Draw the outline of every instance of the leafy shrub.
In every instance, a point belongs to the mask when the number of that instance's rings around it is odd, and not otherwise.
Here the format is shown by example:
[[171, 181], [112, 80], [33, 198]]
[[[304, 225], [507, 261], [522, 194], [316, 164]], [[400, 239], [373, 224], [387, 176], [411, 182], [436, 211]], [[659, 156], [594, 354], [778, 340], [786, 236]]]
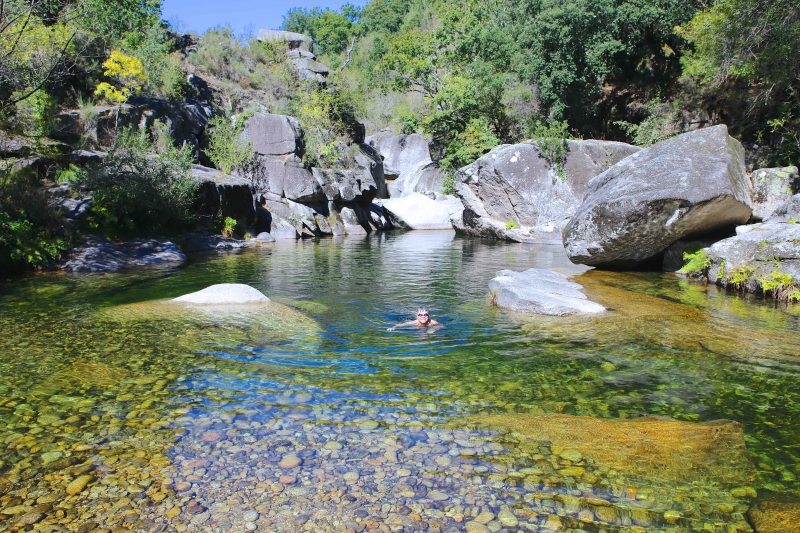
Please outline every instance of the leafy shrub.
[[239, 226], [239, 224], [237, 220], [231, 217], [225, 217], [222, 221], [221, 234], [226, 237], [230, 238], [235, 236], [234, 235]]
[[226, 174], [245, 165], [253, 154], [252, 146], [240, 139], [246, 117], [241, 116], [231, 119], [220, 115], [210, 120], [209, 145], [205, 152], [217, 168]]
[[759, 278], [758, 282], [765, 294], [771, 294], [772, 297], [780, 301], [800, 301], [800, 290], [795, 283], [795, 278], [791, 274], [781, 273], [776, 269], [772, 272]]
[[647, 147], [683, 132], [682, 118], [679, 112], [675, 110], [671, 104], [656, 99], [647, 103], [644, 107], [647, 112], [647, 116], [639, 125], [623, 121], [614, 122], [617, 126], [621, 127], [631, 138], [635, 145]]
[[445, 194], [454, 195], [456, 194], [455, 187], [455, 174], [452, 170], [448, 172], [445, 172], [444, 176], [442, 180], [442, 192]]
[[420, 130], [421, 124], [420, 118], [417, 114], [410, 112], [406, 112], [399, 115], [396, 121], [398, 125], [400, 133], [408, 135], [415, 133]]
[[164, 26], [160, 23], [150, 27], [144, 35], [144, 39], [132, 50], [132, 55], [139, 59], [143, 67], [144, 78], [143, 89], [146, 94], [171, 100], [177, 100], [182, 99], [192, 94], [192, 88], [186, 79], [186, 74], [183, 69], [179, 53], [171, 51], [173, 43], [169, 37]]
[[463, 132], [457, 133], [445, 148], [445, 155], [440, 162], [442, 169], [454, 171], [473, 162], [499, 144], [499, 140], [490, 129], [488, 124], [484, 119], [476, 118], [469, 123]]
[[507, 230], [515, 229], [519, 229], [519, 225], [514, 221], [513, 220], [509, 220], [506, 224], [505, 226]]
[[152, 235], [182, 230], [190, 220], [190, 208], [196, 194], [197, 186], [190, 173], [193, 155], [188, 147], [178, 149], [171, 145], [159, 153], [153, 154], [154, 144], [143, 132], [126, 129], [119, 136], [104, 162], [90, 171], [86, 179], [86, 185], [94, 191], [94, 205], [89, 221], [90, 228], [112, 238], [116, 238], [134, 235]]
[[747, 265], [737, 267], [731, 270], [731, 272], [724, 278], [726, 285], [731, 286], [738, 290], [743, 290], [745, 287], [748, 281], [755, 273], [755, 268]]
[[697, 272], [699, 271], [705, 275], [708, 271], [708, 269], [711, 265], [711, 261], [707, 253], [704, 249], [700, 249], [694, 252], [688, 251], [683, 252], [684, 266], [678, 271], [681, 273], [685, 273], [685, 274]]
[[565, 160], [568, 149], [567, 139], [570, 137], [566, 121], [560, 122], [551, 122], [547, 124], [540, 122], [535, 125], [531, 134], [532, 140], [536, 142], [541, 152], [542, 156], [556, 168], [557, 173], [562, 180], [565, 179], [565, 170], [564, 168]]
[[70, 247], [71, 235], [63, 226], [59, 214], [50, 208], [36, 178], [23, 173], [13, 173], [5, 169], [0, 169], [0, 272], [15, 272], [41, 266], [60, 257]]
[[348, 92], [336, 90], [331, 91], [318, 88], [313, 88], [307, 91], [301, 91], [292, 102], [292, 113], [299, 121], [305, 133], [305, 152], [302, 160], [310, 166], [325, 168], [339, 168], [348, 166], [352, 161], [346, 155], [346, 146], [350, 139], [350, 134], [356, 124], [354, 99]]
[[108, 58], [103, 64], [105, 76], [116, 80], [118, 86], [116, 87], [107, 82], [100, 82], [95, 91], [95, 95], [103, 97], [112, 102], [121, 103], [126, 101], [131, 95], [139, 93], [147, 79], [144, 73], [144, 67], [141, 60], [136, 57], [125, 54], [117, 50], [113, 50]]

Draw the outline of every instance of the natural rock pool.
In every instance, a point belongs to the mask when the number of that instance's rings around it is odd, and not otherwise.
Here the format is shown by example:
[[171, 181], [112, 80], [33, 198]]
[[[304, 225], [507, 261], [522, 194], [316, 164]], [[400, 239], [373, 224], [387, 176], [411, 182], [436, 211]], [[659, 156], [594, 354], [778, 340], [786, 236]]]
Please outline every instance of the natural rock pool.
[[[522, 318], [489, 305], [487, 283], [500, 269], [572, 269], [561, 247], [511, 244], [456, 238], [449, 231], [381, 234], [363, 239], [281, 242], [236, 254], [192, 257], [187, 267], [97, 275], [39, 274], [1, 284], [0, 295], [0, 531], [426, 531], [751, 532], [747, 514], [757, 494], [800, 492], [800, 347], [800, 306], [786, 308], [658, 274], [591, 271], [577, 278], [590, 298], [613, 310], [590, 318]], [[167, 312], [153, 300], [176, 297], [218, 283], [245, 283], [257, 288], [280, 305], [255, 312], [247, 310]], [[447, 327], [431, 333], [385, 328], [408, 319], [422, 303]]]

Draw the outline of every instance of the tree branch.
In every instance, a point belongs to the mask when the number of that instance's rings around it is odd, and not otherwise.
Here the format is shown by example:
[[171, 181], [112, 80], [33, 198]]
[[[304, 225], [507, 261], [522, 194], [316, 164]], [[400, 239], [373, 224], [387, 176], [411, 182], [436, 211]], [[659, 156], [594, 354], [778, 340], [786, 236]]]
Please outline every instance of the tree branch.
[[336, 75], [343, 70], [347, 66], [351, 59], [351, 55], [353, 50], [356, 43], [356, 36], [353, 36], [351, 44], [349, 48], [346, 53], [346, 57], [343, 63], [335, 73]]
[[69, 46], [77, 33], [76, 29], [65, 44], [57, 59], [50, 70], [45, 77], [28, 92], [21, 97], [10, 101], [0, 106], [0, 111], [4, 110], [13, 105], [25, 100], [41, 89], [54, 73], [64, 57]]

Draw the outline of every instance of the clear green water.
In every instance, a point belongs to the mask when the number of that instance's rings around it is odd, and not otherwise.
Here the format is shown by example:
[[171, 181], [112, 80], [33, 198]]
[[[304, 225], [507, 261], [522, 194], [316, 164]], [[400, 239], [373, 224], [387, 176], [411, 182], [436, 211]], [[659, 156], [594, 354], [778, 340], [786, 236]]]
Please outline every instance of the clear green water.
[[[0, 292], [0, 530], [83, 531], [346, 531], [462, 531], [474, 518], [496, 531], [749, 531], [744, 515], [756, 490], [800, 492], [800, 347], [800, 312], [656, 274], [587, 272], [578, 278], [591, 296], [614, 310], [596, 318], [523, 319], [488, 305], [487, 283], [499, 269], [570, 268], [561, 249], [463, 239], [441, 232], [410, 232], [354, 240], [284, 243], [236, 254], [193, 257], [184, 269], [161, 268], [102, 275], [43, 274], [5, 282]], [[600, 464], [589, 456], [571, 462], [558, 455], [563, 447], [484, 423], [485, 416], [498, 413], [561, 414], [620, 419], [657, 415], [698, 423], [726, 418], [742, 423], [753, 479], [688, 472], [680, 479]], [[171, 313], [142, 303], [192, 292], [216, 283], [246, 283], [301, 313]], [[388, 326], [408, 319], [422, 303], [447, 327], [432, 333], [411, 330], [385, 331]], [[296, 455], [302, 464], [290, 468], [278, 461]], [[86, 487], [67, 486], [80, 476], [91, 476]]]

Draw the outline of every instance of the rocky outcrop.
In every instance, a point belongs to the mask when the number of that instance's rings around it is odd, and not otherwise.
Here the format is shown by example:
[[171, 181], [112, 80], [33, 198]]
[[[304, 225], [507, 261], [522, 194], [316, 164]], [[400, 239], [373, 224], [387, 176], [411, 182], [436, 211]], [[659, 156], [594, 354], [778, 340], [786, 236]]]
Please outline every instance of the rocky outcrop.
[[423, 195], [417, 193], [399, 198], [393, 198], [382, 202], [382, 208], [394, 225], [401, 228], [420, 230], [452, 230], [453, 226], [450, 217], [450, 213], [442, 202], [437, 202]]
[[605, 311], [605, 307], [587, 299], [580, 284], [570, 281], [567, 276], [549, 270], [533, 268], [522, 272], [504, 270], [497, 272], [497, 276], [488, 283], [493, 302], [498, 306], [509, 310], [542, 315], [563, 316], [578, 314], [595, 314]]
[[800, 299], [800, 288], [800, 223], [768, 222], [738, 227], [736, 236], [722, 240], [699, 252], [700, 256], [693, 263], [697, 268], [687, 273], [691, 276], [706, 279], [710, 283], [739, 290], [751, 292], [765, 292], [770, 296], [783, 300], [792, 299]]
[[288, 60], [294, 64], [301, 80], [310, 80], [325, 83], [330, 72], [329, 68], [316, 60], [313, 50], [313, 40], [309, 36], [295, 32], [261, 29], [257, 36], [258, 41], [284, 43], [287, 48], [286, 53]]
[[247, 227], [256, 224], [257, 220], [256, 205], [254, 199], [254, 190], [250, 180], [241, 177], [225, 174], [220, 171], [198, 165], [193, 165], [191, 174], [198, 184], [198, 194], [193, 209], [193, 214], [203, 217], [214, 218], [219, 216], [232, 218], [242, 221]]
[[795, 533], [800, 532], [800, 499], [795, 493], [771, 493], [764, 491], [763, 495], [759, 493], [759, 498], [749, 510], [747, 515], [756, 533]]
[[728, 135], [726, 127], [721, 125], [684, 134], [664, 141], [630, 156], [589, 181], [585, 199], [563, 232], [563, 242], [568, 255], [573, 262], [596, 266], [619, 267], [634, 266], [655, 257], [677, 240], [704, 234], [745, 223], [750, 219], [752, 188], [744, 166], [744, 153], [740, 143]]
[[218, 304], [242, 304], [270, 302], [269, 298], [256, 289], [244, 284], [216, 284], [197, 292], [192, 293], [170, 300], [173, 302], [191, 304], [213, 305]]
[[185, 263], [186, 257], [174, 243], [164, 240], [145, 240], [139, 239], [117, 244], [95, 236], [86, 236], [83, 243], [71, 251], [59, 268], [71, 272], [107, 272], [129, 267], [163, 264], [172, 264], [179, 265]]
[[454, 186], [464, 205], [463, 230], [472, 235], [522, 241], [558, 241], [561, 237], [561, 230], [576, 211], [590, 179], [640, 149], [623, 143], [600, 141], [569, 141], [563, 173], [559, 175], [558, 169], [543, 156], [538, 145], [533, 142], [499, 146], [456, 173]]
[[173, 139], [179, 144], [187, 143], [197, 148], [202, 148], [206, 146], [205, 128], [208, 122], [214, 115], [213, 109], [207, 103], [190, 100], [179, 103], [156, 99], [135, 97], [122, 104], [111, 106], [96, 106], [87, 112], [75, 110], [57, 115], [54, 129], [49, 133], [49, 137], [69, 143], [75, 143], [84, 138], [96, 145], [103, 146], [112, 143], [116, 132], [130, 126], [135, 126], [141, 129], [150, 130], [157, 119], [166, 124]]
[[66, 223], [75, 223], [86, 219], [91, 212], [93, 204], [93, 199], [92, 192], [72, 183], [63, 183], [44, 190], [48, 198], [48, 205], [58, 211], [64, 218]]
[[395, 135], [390, 132], [382, 132], [366, 139], [366, 143], [375, 149], [383, 159], [385, 177], [389, 185], [389, 193], [392, 198], [419, 192], [441, 193], [443, 189], [443, 181], [444, 173], [440, 171], [438, 164], [432, 161], [428, 141], [421, 135], [416, 133], [407, 135]]
[[780, 168], [768, 168], [755, 170], [752, 174], [753, 190], [753, 219], [762, 220], [768, 218], [774, 210], [786, 202], [791, 196], [800, 192], [800, 175], [797, 167], [792, 166]]
[[343, 144], [343, 150], [347, 150], [354, 163], [351, 168], [341, 169], [308, 168], [302, 162], [304, 145], [302, 128], [293, 117], [256, 113], [246, 124], [243, 136], [253, 147], [256, 153], [256, 164], [244, 174], [255, 186], [257, 202], [268, 214], [266, 228], [276, 239], [311, 237], [325, 235], [363, 234], [388, 227], [388, 222], [380, 216], [375, 216], [376, 209], [371, 206], [373, 199], [387, 196], [381, 156], [369, 145], [355, 143], [349, 147]]

